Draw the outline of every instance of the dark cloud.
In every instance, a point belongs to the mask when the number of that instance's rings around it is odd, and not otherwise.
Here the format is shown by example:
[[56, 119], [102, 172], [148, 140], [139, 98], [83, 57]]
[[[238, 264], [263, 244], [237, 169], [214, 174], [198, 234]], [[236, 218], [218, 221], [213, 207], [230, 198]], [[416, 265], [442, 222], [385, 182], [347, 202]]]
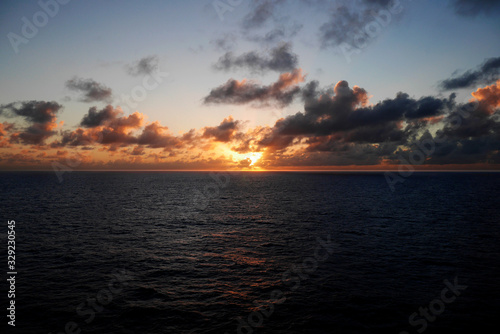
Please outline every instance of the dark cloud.
[[[241, 32], [243, 37], [249, 41], [258, 43], [265, 46], [275, 45], [279, 43], [288, 42], [302, 30], [304, 23], [299, 22], [292, 20], [292, 16], [287, 14], [286, 0], [257, 0], [250, 2], [250, 12], [244, 18], [241, 23]], [[309, 4], [304, 0], [299, 1], [310, 7], [317, 7], [324, 1], [314, 1], [314, 4]]]
[[159, 63], [159, 59], [157, 55], [152, 55], [143, 58], [139, 60], [132, 64], [126, 66], [127, 73], [133, 76], [147, 75], [152, 73], [158, 70]]
[[500, 120], [498, 115], [490, 114], [487, 105], [481, 102], [472, 102], [458, 105], [454, 109], [443, 121], [443, 127], [433, 136], [427, 131], [417, 140], [410, 142], [406, 145], [409, 149], [396, 151], [392, 157], [393, 161], [410, 161], [412, 157], [422, 156], [422, 143], [427, 142], [426, 148], [431, 150], [425, 153], [425, 164], [436, 165], [455, 164], [500, 163], [500, 156], [498, 153], [500, 149]]
[[86, 115], [85, 115], [80, 123], [81, 126], [88, 128], [96, 127], [103, 125], [107, 121], [114, 119], [118, 115], [121, 113], [110, 105], [99, 111], [98, 111], [96, 107], [91, 107]]
[[223, 120], [219, 126], [213, 127], [205, 127], [203, 133], [203, 138], [212, 138], [216, 141], [221, 142], [229, 142], [233, 137], [233, 136], [240, 127], [240, 121], [235, 121], [231, 116]]
[[219, 70], [229, 70], [241, 68], [249, 69], [250, 71], [255, 72], [277, 71], [278, 72], [291, 71], [297, 67], [298, 61], [298, 57], [295, 53], [291, 52], [291, 44], [287, 43], [285, 43], [275, 48], [271, 49], [268, 56], [264, 56], [254, 51], [243, 54], [239, 56], [234, 56], [233, 52], [228, 52], [218, 60], [214, 67]]
[[[304, 138], [310, 152], [332, 152], [336, 156], [331, 158], [336, 164], [347, 163], [359, 165], [370, 163], [400, 164], [418, 160], [420, 164], [436, 165], [455, 164], [500, 163], [500, 135], [500, 83], [479, 89], [474, 93], [475, 101], [462, 104], [456, 103], [454, 93], [447, 99], [440, 99], [435, 97], [411, 98], [406, 93], [399, 93], [395, 99], [389, 99], [370, 106], [360, 106], [362, 99], [355, 94], [355, 89], [347, 90], [344, 83], [340, 82], [335, 89], [335, 96], [324, 95], [314, 99], [307, 99], [305, 113], [299, 113], [279, 121], [265, 139], [274, 141], [281, 136], [291, 143], [296, 143], [298, 138]], [[439, 129], [432, 135], [430, 125], [439, 125]], [[344, 101], [339, 100], [339, 93], [343, 94]], [[262, 147], [268, 147], [266, 142], [262, 141]], [[427, 147], [424, 154], [422, 147]], [[354, 105], [354, 109], [348, 109]]]
[[417, 133], [434, 118], [443, 116], [448, 109], [455, 107], [454, 94], [447, 99], [441, 99], [433, 97], [425, 97], [418, 99], [410, 98], [408, 94], [400, 93], [393, 99], [387, 99], [368, 107], [368, 94], [364, 89], [355, 86], [351, 89], [346, 81], [338, 81], [332, 93], [328, 90], [319, 90], [317, 82], [313, 82], [307, 84], [302, 91], [303, 98], [305, 102], [305, 112], [300, 112], [277, 121], [274, 127], [260, 142], [261, 147], [276, 146], [277, 141], [283, 144], [292, 144], [296, 138], [316, 138], [313, 148], [324, 150], [326, 143], [331, 140], [348, 143], [380, 143], [389, 142], [404, 144]]
[[81, 101], [86, 102], [102, 102], [100, 101], [110, 102], [112, 98], [112, 90], [109, 88], [91, 79], [84, 79], [76, 77], [66, 82], [66, 87], [71, 90], [83, 93], [83, 98], [82, 96]]
[[243, 20], [242, 25], [244, 29], [250, 29], [259, 28], [272, 19], [275, 12], [277, 6], [284, 2], [284, 0], [257, 0], [251, 2], [251, 12], [246, 15]]
[[56, 102], [36, 101], [23, 101], [25, 102], [12, 103], [0, 106], [0, 114], [9, 117], [16, 117], [16, 116], [24, 118], [30, 125], [22, 130], [22, 131], [11, 136], [11, 141], [16, 143], [20, 141], [25, 144], [43, 144], [45, 140], [55, 134], [57, 115], [57, 113], [64, 107]]
[[0, 106], [0, 114], [9, 117], [20, 116], [24, 118], [27, 122], [34, 123], [46, 123], [51, 122], [57, 113], [62, 109], [62, 105], [61, 105], [56, 102], [37, 101], [33, 100], [34, 101], [27, 101], [9, 104]]
[[485, 14], [490, 15], [496, 13], [500, 10], [500, 0], [452, 0], [452, 4], [457, 14], [463, 16], [475, 16], [479, 14]]
[[204, 104], [242, 104], [253, 103], [260, 106], [271, 105], [282, 107], [289, 105], [294, 99], [294, 98], [300, 94], [301, 90], [297, 85], [304, 80], [301, 69], [297, 69], [292, 72], [281, 74], [278, 81], [268, 86], [264, 86], [244, 80], [240, 81], [232, 79], [225, 84], [212, 90], [209, 95], [204, 98]]
[[485, 60], [485, 62], [474, 70], [469, 70], [461, 75], [450, 78], [441, 82], [440, 87], [444, 90], [450, 90], [464, 88], [470, 88], [474, 87], [478, 85], [487, 85], [492, 83], [499, 79], [500, 79], [500, 57], [495, 58], [490, 58]]
[[144, 115], [138, 112], [125, 116], [119, 108], [114, 109], [110, 105], [99, 111], [95, 108], [90, 108], [87, 114], [83, 118], [79, 124], [87, 129], [79, 128], [73, 131], [64, 131], [60, 142], [54, 144], [57, 146], [85, 146], [99, 144], [107, 145], [118, 144], [123, 144], [127, 145], [137, 143], [137, 138], [132, 134], [137, 130], [141, 128], [144, 124]]
[[380, 34], [382, 29], [393, 21], [396, 17], [403, 9], [400, 1], [384, 0], [354, 0], [352, 1], [340, 0], [335, 5], [331, 12], [329, 21], [320, 27], [320, 42], [323, 47], [335, 47], [345, 43], [358, 48], [366, 46], [368, 42]]
[[89, 112], [84, 116], [80, 124], [87, 128], [79, 128], [73, 131], [66, 131], [62, 133], [62, 139], [58, 142], [54, 143], [53, 147], [72, 146], [80, 146], [84, 147], [100, 145], [106, 146], [108, 151], [116, 151], [118, 147], [124, 147], [132, 145], [137, 145], [134, 149], [135, 155], [142, 155], [142, 151], [138, 146], [150, 148], [161, 148], [165, 151], [169, 151], [175, 148], [180, 148], [184, 145], [192, 142], [198, 138], [191, 131], [181, 136], [176, 136], [171, 134], [166, 126], [162, 126], [158, 121], [153, 122], [144, 126], [144, 115], [138, 112], [125, 116], [119, 108], [113, 109], [112, 105], [98, 111], [94, 108], [90, 108]]

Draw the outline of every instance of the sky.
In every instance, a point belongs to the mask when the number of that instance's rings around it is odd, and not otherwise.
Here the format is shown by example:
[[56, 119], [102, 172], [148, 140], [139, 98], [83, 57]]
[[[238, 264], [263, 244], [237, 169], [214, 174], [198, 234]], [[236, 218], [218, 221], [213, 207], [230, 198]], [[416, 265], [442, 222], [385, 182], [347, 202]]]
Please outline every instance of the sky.
[[3, 0], [0, 6], [0, 170], [395, 170], [406, 164], [424, 170], [499, 170], [500, 164], [500, 0], [294, 0], [187, 0], [181, 1], [55, 0], [25, 1]]

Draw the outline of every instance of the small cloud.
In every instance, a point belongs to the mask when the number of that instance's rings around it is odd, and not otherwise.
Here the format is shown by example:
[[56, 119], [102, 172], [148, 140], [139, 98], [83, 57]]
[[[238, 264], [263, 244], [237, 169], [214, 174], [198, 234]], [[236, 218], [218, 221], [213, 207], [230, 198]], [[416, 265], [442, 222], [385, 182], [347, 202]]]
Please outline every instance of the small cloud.
[[114, 109], [110, 104], [103, 109], [98, 112], [96, 107], [91, 107], [88, 112], [83, 118], [80, 125], [87, 128], [91, 128], [103, 125], [107, 121], [114, 119], [122, 112], [118, 109]]
[[210, 44], [212, 44], [216, 51], [223, 51], [227, 52], [233, 49], [236, 45], [236, 37], [232, 34], [226, 34], [224, 36], [211, 41]]
[[112, 98], [112, 89], [91, 79], [85, 79], [74, 77], [74, 78], [66, 82], [66, 87], [71, 90], [78, 92], [83, 93], [83, 96], [80, 100], [83, 102], [111, 102]]
[[204, 98], [204, 104], [243, 104], [255, 102], [259, 105], [264, 106], [274, 104], [280, 107], [286, 106], [293, 102], [294, 98], [300, 94], [301, 90], [297, 85], [305, 80], [304, 76], [301, 69], [295, 69], [293, 72], [280, 74], [278, 81], [268, 86], [264, 86], [244, 80], [240, 81], [232, 79], [225, 84], [218, 87], [212, 90], [209, 95]]
[[159, 57], [155, 55], [151, 55], [143, 58], [137, 61], [132, 64], [126, 65], [126, 69], [128, 74], [135, 76], [147, 75], [152, 73], [158, 70], [159, 64]]
[[239, 56], [234, 56], [233, 52], [228, 52], [218, 60], [218, 62], [213, 66], [218, 70], [224, 70], [226, 71], [234, 69], [243, 68], [248, 69], [253, 72], [278, 71], [276, 72], [290, 71], [296, 68], [298, 63], [298, 57], [295, 53], [291, 52], [291, 43], [283, 43], [283, 44], [273, 49], [271, 49], [269, 55], [264, 56], [254, 51], [243, 54]]
[[219, 126], [213, 127], [204, 127], [203, 138], [212, 138], [216, 141], [221, 142], [229, 142], [233, 136], [239, 128], [241, 123], [240, 121], [235, 121], [230, 115], [228, 118], [224, 119]]
[[500, 78], [500, 57], [495, 58], [490, 58], [486, 60], [483, 64], [479, 66], [474, 70], [469, 70], [461, 75], [456, 76], [456, 75], [451, 78], [444, 80], [440, 83], [440, 87], [444, 90], [448, 90], [464, 88], [471, 88], [477, 85], [487, 85], [493, 83]]

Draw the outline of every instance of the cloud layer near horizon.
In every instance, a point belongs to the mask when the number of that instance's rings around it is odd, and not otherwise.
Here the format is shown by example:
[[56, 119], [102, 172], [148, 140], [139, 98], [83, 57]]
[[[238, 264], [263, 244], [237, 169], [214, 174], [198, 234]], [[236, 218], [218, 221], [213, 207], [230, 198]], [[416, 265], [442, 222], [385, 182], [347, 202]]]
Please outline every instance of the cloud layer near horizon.
[[211, 125], [176, 135], [158, 121], [146, 122], [147, 116], [137, 111], [126, 116], [120, 108], [109, 105], [102, 108], [90, 107], [75, 129], [62, 129], [56, 118], [64, 106], [55, 102], [39, 101], [25, 101], [0, 106], [0, 116], [21, 122], [0, 122], [0, 147], [3, 151], [0, 161], [1, 168], [16, 166], [26, 167], [48, 166], [55, 161], [63, 161], [69, 157], [80, 161], [82, 168], [101, 168], [110, 169], [127, 166], [132, 169], [236, 169], [250, 166], [249, 154], [262, 153], [262, 158], [249, 168], [277, 169], [281, 168], [359, 166], [378, 168], [407, 162], [422, 154], [422, 146], [432, 144], [433, 148], [423, 156], [421, 164], [427, 166], [454, 165], [500, 165], [500, 81], [472, 92], [471, 102], [457, 104], [454, 93], [445, 98], [430, 96], [415, 98], [400, 91], [395, 97], [372, 104], [367, 90], [357, 86], [351, 86], [345, 81], [340, 81], [332, 88], [321, 88], [317, 81], [306, 82], [301, 69], [288, 73], [283, 73], [276, 82], [266, 86], [246, 81], [231, 81], [212, 91], [205, 99], [206, 103], [246, 104], [259, 106], [268, 103], [281, 105], [289, 103], [289, 98], [303, 102], [304, 110], [280, 119], [273, 125], [248, 128], [244, 121], [228, 116], [217, 125]]

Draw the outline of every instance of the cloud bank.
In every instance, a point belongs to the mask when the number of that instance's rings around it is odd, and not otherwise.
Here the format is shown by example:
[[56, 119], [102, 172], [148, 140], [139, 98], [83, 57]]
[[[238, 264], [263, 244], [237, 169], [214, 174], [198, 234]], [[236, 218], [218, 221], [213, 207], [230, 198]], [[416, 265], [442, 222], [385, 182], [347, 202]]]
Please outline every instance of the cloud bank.
[[483, 64], [479, 66], [474, 70], [469, 70], [462, 74], [445, 80], [440, 83], [440, 87], [444, 90], [449, 90], [465, 88], [470, 88], [474, 87], [478, 85], [488, 85], [493, 83], [500, 78], [500, 57], [486, 59]]

